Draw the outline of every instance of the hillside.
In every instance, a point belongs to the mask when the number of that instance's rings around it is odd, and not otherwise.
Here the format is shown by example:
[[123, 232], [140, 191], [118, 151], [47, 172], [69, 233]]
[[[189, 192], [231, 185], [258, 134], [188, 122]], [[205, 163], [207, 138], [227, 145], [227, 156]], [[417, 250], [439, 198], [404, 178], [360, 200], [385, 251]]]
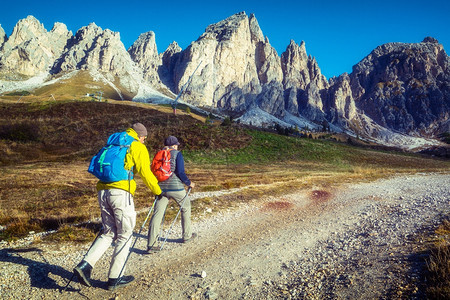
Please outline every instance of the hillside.
[[208, 127], [195, 118], [179, 110], [178, 116], [173, 115], [168, 107], [108, 100], [108, 102], [86, 101], [42, 101], [27, 103], [2, 102], [0, 113], [0, 137], [2, 141], [2, 156], [0, 163], [5, 164], [87, 159], [102, 147], [110, 133], [126, 130], [133, 122], [140, 121], [148, 127], [149, 135], [146, 144], [151, 151], [155, 151], [160, 147], [164, 138], [170, 134], [177, 136], [188, 150], [193, 150], [213, 148], [236, 148], [244, 146], [250, 140], [247, 135], [238, 135], [233, 131], [222, 130], [216, 126]]
[[[273, 193], [282, 193], [285, 188], [300, 188], [299, 180], [311, 177], [313, 182], [333, 184], [358, 178], [368, 180], [400, 172], [415, 172], [419, 170], [446, 170], [450, 162], [397, 152], [390, 153], [371, 150], [369, 146], [355, 147], [357, 140], [343, 138], [343, 142], [309, 138], [291, 137], [268, 132], [249, 129], [238, 124], [220, 125], [222, 121], [206, 122], [204, 117], [179, 110], [175, 116], [170, 107], [111, 100], [107, 102], [87, 101], [38, 101], [19, 103], [7, 101], [0, 102], [0, 165], [3, 179], [0, 185], [0, 194], [5, 204], [1, 209], [0, 224], [8, 229], [1, 234], [7, 239], [25, 234], [30, 230], [55, 229], [64, 224], [95, 218], [95, 178], [86, 172], [89, 160], [104, 144], [110, 133], [127, 129], [133, 122], [139, 121], [146, 125], [149, 131], [149, 138], [145, 141], [151, 156], [160, 148], [165, 137], [172, 134], [179, 138], [186, 159], [188, 174], [196, 182], [198, 191], [204, 191], [263, 185], [236, 196], [243, 201], [256, 198], [266, 191]], [[145, 189], [137, 189], [137, 207], [144, 205], [153, 196]], [[229, 206], [228, 200], [223, 198], [218, 206]], [[198, 205], [207, 205], [211, 199], [206, 199]], [[276, 182], [277, 187], [265, 186]]]

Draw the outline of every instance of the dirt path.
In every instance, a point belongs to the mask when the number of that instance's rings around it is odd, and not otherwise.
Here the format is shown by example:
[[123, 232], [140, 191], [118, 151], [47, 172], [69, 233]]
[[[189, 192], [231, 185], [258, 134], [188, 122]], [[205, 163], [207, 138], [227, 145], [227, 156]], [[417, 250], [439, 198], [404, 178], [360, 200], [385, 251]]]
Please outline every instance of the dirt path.
[[[193, 224], [194, 231], [200, 236], [190, 243], [182, 245], [176, 238], [180, 236], [178, 223], [162, 252], [146, 255], [142, 252], [147, 242], [144, 237], [139, 240], [128, 264], [127, 274], [132, 274], [137, 278], [134, 283], [113, 293], [106, 290], [106, 271], [108, 267], [110, 251], [97, 264], [93, 273], [94, 287], [88, 288], [73, 282], [73, 289], [60, 294], [60, 289], [71, 276], [71, 269], [79, 261], [89, 245], [76, 249], [69, 246], [51, 246], [43, 245], [26, 251], [10, 249], [1, 250], [0, 291], [5, 299], [39, 298], [54, 299], [108, 299], [116, 297], [120, 299], [201, 299], [324, 298], [374, 298], [387, 297], [396, 285], [415, 278], [405, 277], [415, 275], [410, 269], [390, 268], [389, 264], [405, 265], [403, 259], [411, 237], [425, 226], [431, 225], [442, 216], [450, 212], [450, 174], [420, 174], [412, 176], [403, 176], [370, 183], [347, 185], [335, 190], [318, 189], [290, 194], [278, 198], [266, 197], [257, 203], [218, 213]], [[410, 286], [410, 293], [421, 293]]]

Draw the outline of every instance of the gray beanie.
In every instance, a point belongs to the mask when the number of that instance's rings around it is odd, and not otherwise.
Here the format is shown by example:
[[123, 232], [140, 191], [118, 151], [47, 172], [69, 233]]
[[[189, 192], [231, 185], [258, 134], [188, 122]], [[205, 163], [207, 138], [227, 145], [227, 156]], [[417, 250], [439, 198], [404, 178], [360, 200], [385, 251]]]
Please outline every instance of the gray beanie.
[[143, 124], [139, 123], [134, 123], [131, 128], [135, 130], [139, 137], [147, 136], [147, 130], [145, 126]]

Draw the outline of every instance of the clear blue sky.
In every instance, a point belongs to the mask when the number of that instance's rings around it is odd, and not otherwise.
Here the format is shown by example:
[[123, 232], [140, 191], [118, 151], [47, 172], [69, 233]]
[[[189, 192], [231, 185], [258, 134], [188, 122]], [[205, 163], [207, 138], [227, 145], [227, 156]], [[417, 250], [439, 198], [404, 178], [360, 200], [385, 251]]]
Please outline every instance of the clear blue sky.
[[218, 22], [238, 12], [245, 11], [248, 15], [254, 13], [264, 34], [280, 55], [284, 52], [291, 39], [298, 43], [305, 40], [307, 53], [315, 57], [323, 73], [327, 78], [351, 71], [353, 66], [370, 53], [376, 47], [387, 42], [401, 42], [410, 43], [421, 42], [425, 36], [432, 36], [442, 43], [448, 54], [450, 46], [450, 1], [446, 0], [379, 0], [375, 1], [355, 0], [343, 1], [336, 0], [284, 1], [268, 0], [184, 1], [175, 0], [139, 1], [131, 0], [123, 1], [36, 1], [23, 0], [19, 1], [4, 1], [0, 6], [0, 23], [8, 36], [12, 33], [14, 25], [21, 19], [33, 14], [50, 31], [55, 22], [62, 22], [75, 34], [78, 29], [94, 21], [101, 28], [119, 32], [127, 50], [142, 32], [155, 31], [158, 51], [163, 52], [172, 41], [176, 41], [183, 49], [202, 34], [208, 25]]

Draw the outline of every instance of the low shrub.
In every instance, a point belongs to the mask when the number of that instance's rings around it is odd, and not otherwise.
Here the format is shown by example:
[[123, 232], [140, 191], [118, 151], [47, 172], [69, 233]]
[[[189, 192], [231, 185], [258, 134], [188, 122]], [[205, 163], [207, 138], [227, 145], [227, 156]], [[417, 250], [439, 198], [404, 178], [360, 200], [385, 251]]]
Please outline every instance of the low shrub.
[[37, 141], [39, 137], [38, 127], [36, 124], [29, 122], [23, 122], [25, 123], [9, 124], [0, 125], [0, 139], [8, 140], [13, 141], [20, 142], [24, 142]]

